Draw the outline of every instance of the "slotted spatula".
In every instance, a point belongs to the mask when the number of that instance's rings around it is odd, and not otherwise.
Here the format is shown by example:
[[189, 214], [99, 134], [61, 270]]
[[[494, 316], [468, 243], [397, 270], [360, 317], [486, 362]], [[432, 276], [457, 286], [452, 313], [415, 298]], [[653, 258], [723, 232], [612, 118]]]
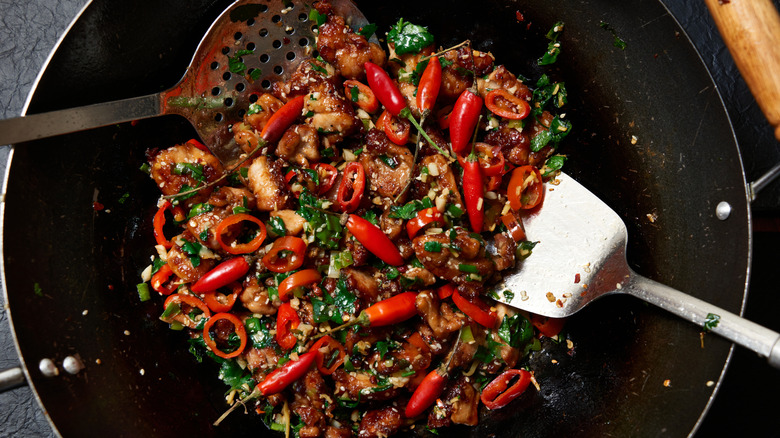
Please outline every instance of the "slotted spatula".
[[[256, 93], [268, 90], [273, 82], [287, 79], [303, 58], [310, 56], [315, 47], [314, 22], [309, 19], [309, 6], [303, 2], [276, 0], [265, 1], [239, 0], [223, 11], [201, 40], [187, 70], [178, 84], [166, 91], [145, 96], [4, 120], [0, 120], [0, 145], [12, 144], [120, 123], [168, 114], [179, 114], [189, 120], [206, 146], [226, 165], [233, 163], [241, 152], [233, 140], [228, 128], [233, 123], [240, 120], [248, 107], [256, 98]], [[350, 0], [332, 0], [333, 9], [337, 14], [351, 18], [351, 25], [357, 27], [367, 24], [365, 17]]]

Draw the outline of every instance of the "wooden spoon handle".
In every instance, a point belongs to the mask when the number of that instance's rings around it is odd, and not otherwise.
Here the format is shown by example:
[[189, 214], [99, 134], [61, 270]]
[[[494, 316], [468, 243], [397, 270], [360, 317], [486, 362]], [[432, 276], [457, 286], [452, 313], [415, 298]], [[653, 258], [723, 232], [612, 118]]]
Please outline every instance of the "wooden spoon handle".
[[764, 114], [775, 130], [775, 137], [780, 141], [780, 17], [771, 0], [704, 0], [737, 66]]

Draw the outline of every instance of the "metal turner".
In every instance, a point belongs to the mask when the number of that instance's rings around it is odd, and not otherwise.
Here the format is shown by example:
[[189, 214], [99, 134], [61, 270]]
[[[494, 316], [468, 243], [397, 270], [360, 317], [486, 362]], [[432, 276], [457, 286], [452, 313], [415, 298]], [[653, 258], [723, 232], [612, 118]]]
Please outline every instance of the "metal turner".
[[[309, 19], [309, 6], [303, 3], [278, 0], [263, 1], [239, 0], [224, 10], [214, 22], [200, 42], [182, 79], [170, 90], [144, 96], [4, 120], [0, 120], [0, 145], [13, 144], [125, 122], [170, 114], [178, 114], [189, 120], [204, 143], [223, 164], [232, 164], [241, 153], [228, 129], [231, 124], [241, 120], [248, 106], [257, 99], [257, 94], [269, 90], [274, 82], [288, 79], [301, 60], [311, 55], [315, 49], [315, 34], [316, 24]], [[368, 21], [350, 0], [333, 0], [332, 4], [335, 12], [345, 17], [351, 17], [353, 26], [365, 25]]]

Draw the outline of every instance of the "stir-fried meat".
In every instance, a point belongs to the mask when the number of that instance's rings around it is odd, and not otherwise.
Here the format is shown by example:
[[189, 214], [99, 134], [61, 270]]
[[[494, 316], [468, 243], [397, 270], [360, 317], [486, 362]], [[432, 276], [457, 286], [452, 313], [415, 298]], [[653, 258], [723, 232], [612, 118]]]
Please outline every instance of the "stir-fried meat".
[[181, 278], [182, 282], [192, 282], [197, 280], [211, 269], [215, 263], [212, 258], [201, 257], [196, 254], [198, 262], [194, 264], [189, 253], [187, 253], [183, 247], [188, 242], [196, 242], [197, 239], [186, 231], [170, 240], [174, 243], [167, 254], [166, 262], [170, 267], [174, 274]]
[[283, 222], [288, 235], [292, 235], [294, 236], [298, 235], [303, 231], [303, 227], [306, 222], [304, 218], [299, 215], [293, 210], [287, 209], [270, 212], [270, 217], [279, 217]]
[[482, 76], [477, 77], [479, 95], [484, 99], [491, 90], [502, 89], [522, 99], [530, 100], [532, 96], [530, 89], [504, 66], [500, 65], [493, 70], [486, 79], [482, 79]]
[[280, 356], [274, 348], [269, 347], [259, 348], [252, 347], [246, 351], [245, 358], [247, 362], [247, 366], [250, 371], [254, 373], [254, 377], [259, 381], [261, 381], [263, 377], [268, 371], [273, 370], [277, 366]]
[[514, 267], [515, 263], [515, 254], [517, 246], [515, 240], [503, 233], [495, 234], [492, 247], [494, 251], [491, 255], [491, 257], [496, 266], [496, 270], [500, 271]]
[[341, 272], [345, 279], [348, 289], [354, 292], [358, 299], [363, 303], [365, 307], [369, 306], [377, 301], [379, 284], [373, 274], [364, 269], [344, 268]]
[[368, 42], [364, 36], [354, 33], [351, 27], [347, 26], [343, 17], [334, 15], [330, 3], [325, 1], [315, 2], [315, 7], [319, 12], [328, 16], [327, 21], [319, 27], [317, 42], [317, 48], [321, 56], [327, 61], [335, 66], [342, 76], [348, 79], [360, 79], [365, 78], [364, 63], [370, 61], [380, 66], [384, 66], [386, 58], [384, 50], [377, 44]]
[[419, 169], [427, 168], [427, 174], [421, 174], [419, 178], [415, 178], [413, 189], [413, 196], [419, 199], [426, 196], [431, 197], [435, 200], [436, 205], [456, 206], [465, 212], [465, 206], [462, 201], [461, 197], [452, 168], [448, 163], [440, 154], [426, 156], [421, 160]]
[[299, 415], [304, 425], [299, 432], [300, 438], [314, 438], [322, 436], [327, 424], [327, 417], [331, 417], [335, 405], [327, 394], [331, 393], [322, 376], [315, 368], [312, 368], [300, 379], [296, 381], [293, 385], [294, 398], [291, 404], [292, 411]]
[[321, 158], [319, 150], [319, 137], [317, 131], [313, 128], [304, 124], [302, 125], [294, 125], [287, 129], [280, 140], [276, 149], [276, 155], [291, 163], [293, 163], [305, 168], [310, 167], [310, 163], [317, 163]]
[[[208, 152], [201, 150], [189, 143], [174, 146], [159, 152], [150, 159], [150, 174], [164, 195], [174, 195], [182, 191], [185, 186], [192, 188], [200, 186], [214, 181], [220, 177], [224, 171], [222, 166], [218, 159]], [[209, 192], [204, 190], [196, 193], [193, 197], [181, 202], [185, 207], [204, 202], [209, 197]]]
[[325, 438], [351, 438], [353, 435], [352, 431], [350, 428], [342, 426], [338, 427], [331, 425], [326, 427]]
[[[469, 283], [480, 283], [491, 276], [495, 271], [495, 266], [492, 260], [486, 255], [485, 248], [479, 240], [473, 237], [465, 229], [457, 228], [455, 232], [418, 236], [413, 241], [415, 253], [422, 264], [437, 277], [460, 284]], [[432, 252], [425, 249], [426, 242], [438, 242], [442, 248], [441, 252]]]
[[269, 315], [275, 314], [277, 309], [273, 305], [270, 299], [266, 288], [259, 284], [257, 278], [253, 276], [248, 280], [244, 282], [243, 289], [239, 297], [239, 299], [245, 308], [254, 314]]
[[236, 142], [244, 152], [250, 153], [257, 147], [260, 142], [260, 133], [272, 115], [283, 106], [283, 102], [271, 94], [263, 93], [250, 109], [249, 114], [245, 115], [243, 122], [236, 123], [232, 127], [232, 131]]
[[[450, 148], [447, 137], [438, 125], [436, 121], [425, 122], [424, 129], [429, 138], [437, 145], [440, 150], [444, 151], [448, 151]], [[430, 144], [426, 139], [422, 138], [419, 155], [423, 157], [433, 155], [440, 154], [440, 152], [430, 145]]]
[[347, 372], [342, 368], [338, 368], [332, 375], [335, 382], [335, 395], [339, 398], [347, 398], [351, 400], [357, 400], [380, 401], [392, 399], [401, 393], [402, 388], [389, 385], [380, 385], [378, 377], [368, 371], [362, 370], [358, 370], [351, 372]]
[[530, 164], [540, 167], [546, 160], [555, 151], [549, 144], [537, 152], [532, 152], [530, 148], [530, 140], [543, 130], [546, 130], [552, 121], [553, 117], [549, 112], [545, 111], [539, 116], [539, 122], [532, 120], [528, 121], [526, 127], [518, 129], [510, 126], [510, 122], [505, 120], [500, 123], [499, 128], [488, 133], [485, 138], [484, 142], [493, 146], [500, 146], [505, 159], [518, 166]]
[[418, 313], [424, 320], [426, 324], [430, 327], [437, 339], [441, 340], [446, 338], [452, 333], [457, 331], [462, 327], [466, 320], [462, 314], [454, 312], [447, 303], [442, 303], [437, 296], [435, 291], [429, 290], [425, 290], [418, 293], [415, 303]]
[[293, 198], [288, 189], [282, 173], [283, 162], [279, 161], [270, 161], [267, 156], [260, 156], [254, 159], [248, 170], [248, 186], [256, 196], [257, 204], [257, 209], [263, 211], [272, 211], [287, 208], [291, 205]]
[[359, 242], [355, 239], [348, 237], [345, 244], [347, 250], [351, 253], [353, 260], [353, 266], [358, 267], [363, 266], [367, 264], [371, 253]]
[[461, 93], [470, 87], [474, 81], [474, 77], [481, 77], [491, 71], [494, 61], [492, 54], [469, 49], [468, 47], [462, 47], [456, 50], [450, 51], [444, 54], [444, 59], [452, 64], [450, 64], [442, 70], [442, 82], [439, 97], [444, 103], [452, 103], [459, 97]]
[[[376, 351], [371, 355], [366, 360], [379, 375], [387, 376], [396, 373], [410, 371], [419, 371], [427, 369], [431, 362], [431, 357], [430, 350], [421, 338], [410, 338], [400, 344], [392, 344], [399, 348], [393, 348], [387, 352]], [[405, 385], [410, 377], [401, 375], [390, 378], [396, 386]]]
[[387, 207], [382, 214], [379, 219], [379, 224], [381, 229], [391, 240], [395, 240], [404, 230], [404, 220], [399, 218], [391, 218], [390, 216], [391, 210]]
[[402, 273], [403, 277], [410, 281], [407, 288], [414, 290], [421, 289], [433, 285], [436, 281], [436, 277], [428, 270], [424, 268], [414, 267], [409, 267]]
[[387, 137], [385, 133], [373, 128], [366, 136], [366, 144], [364, 150], [360, 155], [360, 161], [366, 172], [366, 176], [369, 189], [373, 196], [377, 195], [383, 198], [395, 199], [405, 187], [411, 175], [414, 157], [407, 147], [395, 145]]
[[485, 345], [486, 334], [484, 329], [478, 324], [472, 322], [469, 326], [473, 339], [466, 342], [460, 341], [454, 353], [448, 369], [451, 372], [459, 368], [466, 368], [471, 364], [480, 345]]
[[416, 332], [420, 334], [421, 337], [428, 346], [433, 357], [439, 356], [447, 352], [449, 347], [449, 341], [445, 340], [440, 340], [435, 334], [433, 330], [426, 322], [420, 321], [415, 326]]
[[364, 416], [360, 424], [358, 436], [361, 438], [386, 437], [396, 433], [402, 425], [403, 416], [400, 410], [393, 406], [388, 406], [380, 409], [368, 411]]
[[436, 405], [429, 415], [428, 422], [428, 428], [436, 428], [449, 426], [451, 423], [468, 425], [473, 426], [478, 424], [478, 410], [479, 394], [472, 383], [470, 378], [462, 375], [456, 380], [450, 380], [441, 396], [437, 401]]

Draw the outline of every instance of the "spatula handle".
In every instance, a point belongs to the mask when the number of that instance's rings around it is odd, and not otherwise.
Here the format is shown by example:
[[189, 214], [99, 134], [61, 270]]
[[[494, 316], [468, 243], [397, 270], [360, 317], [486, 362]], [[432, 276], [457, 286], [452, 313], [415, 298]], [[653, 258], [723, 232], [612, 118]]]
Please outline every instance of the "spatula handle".
[[145, 96], [38, 114], [4, 120], [0, 120], [0, 145], [7, 145], [110, 125], [135, 120], [153, 117], [161, 114], [160, 96], [155, 94]]
[[704, 327], [709, 319], [708, 330], [744, 347], [751, 349], [763, 357], [767, 357], [770, 364], [776, 368], [780, 368], [780, 334], [711, 304], [634, 273], [622, 290], [643, 300], [660, 307], [682, 318]]
[[780, 140], [780, 49], [780, 17], [771, 0], [704, 0], [741, 74], [770, 124], [774, 127], [776, 139]]

